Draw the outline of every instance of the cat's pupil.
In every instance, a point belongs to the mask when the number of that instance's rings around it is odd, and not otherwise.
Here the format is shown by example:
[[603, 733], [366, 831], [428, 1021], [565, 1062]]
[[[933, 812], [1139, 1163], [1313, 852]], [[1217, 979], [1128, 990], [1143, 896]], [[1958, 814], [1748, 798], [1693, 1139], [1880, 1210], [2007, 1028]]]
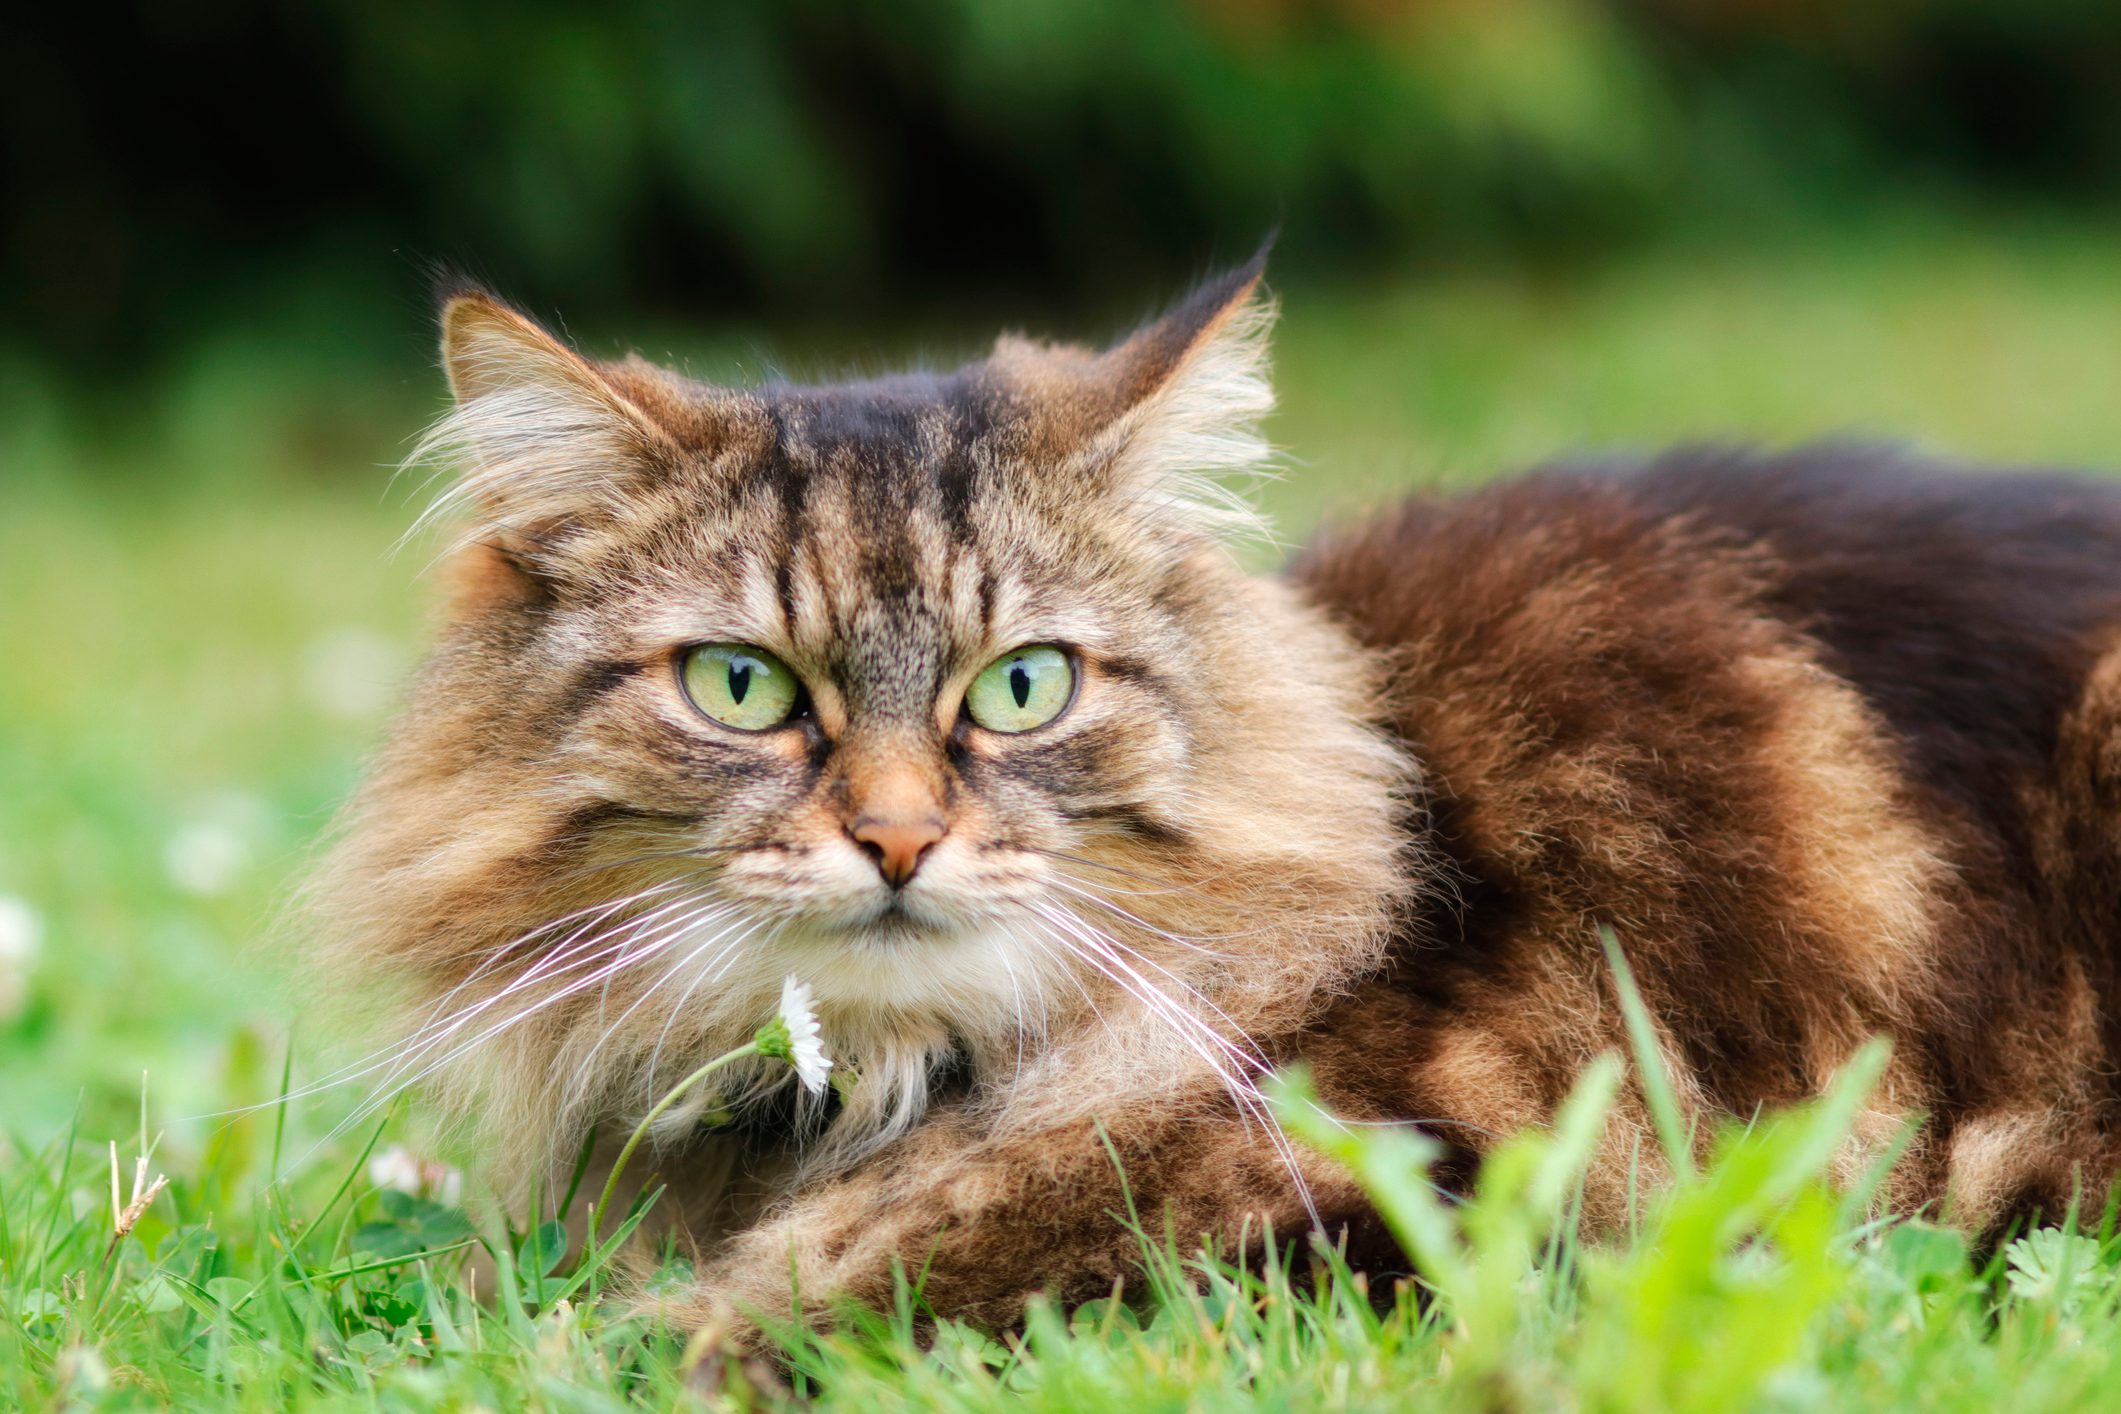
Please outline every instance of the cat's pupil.
[[1017, 706], [1021, 709], [1026, 706], [1032, 685], [1030, 673], [1023, 663], [1019, 662], [1011, 665], [1009, 676], [1009, 686]]
[[731, 663], [729, 670], [729, 690], [732, 701], [737, 704], [741, 704], [747, 694], [752, 675], [752, 665], [748, 663]]

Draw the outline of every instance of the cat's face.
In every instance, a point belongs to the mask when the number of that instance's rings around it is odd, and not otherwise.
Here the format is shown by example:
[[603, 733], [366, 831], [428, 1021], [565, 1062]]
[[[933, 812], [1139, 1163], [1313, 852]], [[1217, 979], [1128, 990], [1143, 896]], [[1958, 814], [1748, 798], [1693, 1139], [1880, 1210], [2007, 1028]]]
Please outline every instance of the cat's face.
[[458, 521], [448, 622], [387, 754], [356, 806], [324, 892], [345, 965], [399, 982], [419, 1011], [396, 1050], [405, 1073], [476, 1071], [488, 1117], [515, 1124], [557, 1090], [590, 1117], [636, 1103], [758, 1023], [787, 974], [813, 986], [830, 1044], [865, 1068], [850, 1109], [882, 1128], [913, 1115], [938, 1056], [1019, 1057], [1070, 1016], [1139, 1013], [1169, 1030], [1171, 1047], [1235, 1066], [1234, 1039], [1204, 1020], [1253, 995], [1306, 994], [1323, 957], [1375, 948], [1395, 874], [1390, 809], [1401, 763], [1367, 725], [1366, 665], [1283, 587], [1241, 575], [1222, 542], [1248, 513], [1213, 476], [1251, 469], [1263, 453], [1252, 424], [1267, 405], [1254, 268], [1228, 277], [1105, 354], [1004, 340], [991, 357], [953, 373], [817, 389], [716, 390], [636, 362], [591, 364], [487, 296], [458, 296], [445, 311], [445, 354], [459, 406], [430, 444], [463, 468], [436, 515]]
[[1142, 534], [1125, 507], [1070, 506], [1025, 458], [1022, 429], [967, 430], [998, 391], [959, 377], [720, 402], [721, 441], [663, 480], [655, 514], [580, 537], [546, 533], [538, 567], [543, 592], [525, 640], [491, 663], [510, 694], [534, 700], [565, 684], [537, 729], [536, 754], [554, 767], [542, 802], [554, 821], [553, 845], [605, 863], [682, 848], [690, 874], [730, 909], [725, 932], [697, 964], [751, 989], [796, 971], [837, 1008], [932, 1009], [975, 992], [1057, 984], [1043, 960], [1069, 945], [1052, 937], [1082, 906], [1070, 891], [1126, 882], [1115, 870], [1163, 872], [1156, 859], [1185, 851], [1189, 830], [1187, 777], [1219, 706], [1200, 655], [1215, 639], [1186, 561], [1203, 548]]

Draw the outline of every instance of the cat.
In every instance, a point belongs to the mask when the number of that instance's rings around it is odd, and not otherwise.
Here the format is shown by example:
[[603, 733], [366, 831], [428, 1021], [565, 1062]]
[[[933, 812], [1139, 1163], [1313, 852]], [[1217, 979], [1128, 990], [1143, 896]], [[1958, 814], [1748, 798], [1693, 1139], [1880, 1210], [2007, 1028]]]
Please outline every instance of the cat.
[[[1351, 1176], [1287, 1139], [1259, 1095], [1267, 1071], [1302, 1062], [1327, 1106], [1353, 1121], [1419, 1124], [1448, 1146], [1438, 1181], [1462, 1187], [1498, 1138], [1546, 1120], [1587, 1062], [1626, 1043], [1602, 928], [1626, 953], [1694, 1132], [1816, 1094], [1870, 1036], [1892, 1038], [1891, 1062], [1840, 1164], [1851, 1175], [1917, 1124], [1884, 1195], [1984, 1231], [2095, 1192], [2113, 1175], [2121, 850], [2121, 494], [2088, 479], [1956, 469], [1880, 447], [1686, 448], [1634, 462], [1558, 463], [1459, 497], [1424, 497], [1324, 534], [1277, 577], [1248, 575], [1233, 548], [1260, 528], [1241, 486], [1266, 460], [1268, 300], [1255, 258], [1102, 352], [1008, 336], [962, 369], [830, 386], [709, 387], [640, 360], [593, 361], [480, 288], [445, 293], [441, 347], [455, 403], [419, 455], [461, 471], [429, 517], [452, 527], [440, 634], [388, 744], [347, 811], [316, 891], [315, 986], [384, 1034], [390, 1086], [420, 1080], [514, 1198], [553, 1193], [585, 1142], [602, 1156], [681, 1075], [753, 1034], [791, 974], [809, 985], [845, 1084], [818, 1100], [767, 1061], [677, 1107], [654, 1130], [659, 1222], [696, 1255], [696, 1285], [663, 1301], [673, 1319], [738, 1332], [844, 1301], [885, 1303], [901, 1270], [937, 1313], [1003, 1326], [1038, 1292], [1064, 1302], [1111, 1292], [1139, 1253], [1118, 1212], [1228, 1244], [1322, 1227], [1363, 1263], [1402, 1266]], [[1644, 1099], [1625, 1092], [1582, 1197], [1586, 1228], [1613, 1229], [1660, 1171]]]

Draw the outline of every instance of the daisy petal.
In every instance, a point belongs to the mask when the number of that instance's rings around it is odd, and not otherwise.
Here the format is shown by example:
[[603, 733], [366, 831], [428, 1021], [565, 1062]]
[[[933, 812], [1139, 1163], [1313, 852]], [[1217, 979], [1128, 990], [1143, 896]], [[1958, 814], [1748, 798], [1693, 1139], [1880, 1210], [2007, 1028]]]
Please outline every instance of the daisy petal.
[[785, 979], [780, 1008], [780, 1016], [788, 1031], [790, 1058], [802, 1085], [814, 1095], [823, 1094], [833, 1064], [820, 1039], [820, 1025], [812, 1008], [809, 987], [791, 974]]

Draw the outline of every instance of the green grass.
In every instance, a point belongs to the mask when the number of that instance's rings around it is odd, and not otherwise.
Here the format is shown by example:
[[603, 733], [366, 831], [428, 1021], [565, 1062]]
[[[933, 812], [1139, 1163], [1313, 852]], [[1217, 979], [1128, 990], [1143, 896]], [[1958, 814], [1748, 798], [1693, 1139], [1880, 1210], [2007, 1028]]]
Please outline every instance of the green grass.
[[[419, 554], [387, 554], [411, 511], [382, 470], [431, 403], [420, 351], [395, 370], [331, 367], [275, 350], [212, 356], [112, 433], [10, 392], [0, 442], [0, 931], [38, 935], [0, 999], [0, 1405], [106, 1404], [598, 1407], [672, 1401], [685, 1350], [591, 1297], [595, 1272], [562, 1303], [519, 1272], [503, 1222], [373, 1192], [361, 1158], [368, 1133], [327, 1138], [354, 1096], [228, 1119], [216, 1113], [273, 1100], [292, 1044], [296, 1081], [319, 1068], [296, 1036], [270, 923], [387, 715], [392, 681], [414, 658], [424, 595]], [[1648, 1215], [1634, 1240], [1589, 1250], [1548, 1242], [1596, 1096], [1551, 1138], [1529, 1140], [1464, 1212], [1424, 1202], [1413, 1141], [1372, 1135], [1357, 1159], [1399, 1221], [1426, 1233], [1433, 1297], [1376, 1316], [1329, 1260], [1297, 1247], [1300, 1295], [1278, 1271], [1250, 1277], [1151, 1242], [1140, 1305], [1042, 1314], [1009, 1342], [948, 1328], [932, 1351], [915, 1350], [900, 1319], [795, 1352], [797, 1388], [827, 1405], [1266, 1406], [1898, 1407], [2060, 1408], [2100, 1404], [2121, 1335], [2121, 1250], [2101, 1235], [2039, 1236], [1978, 1264], [1950, 1231], [1880, 1221], [1817, 1179], [1842, 1119], [1834, 1103], [1757, 1125]], [[1271, 429], [1294, 463], [1268, 498], [1288, 530], [1400, 487], [1459, 484], [1555, 451], [1715, 434], [1780, 442], [1820, 433], [1898, 435], [1968, 456], [2121, 466], [2121, 266], [2102, 232], [1901, 232], [1766, 253], [1682, 252], [1548, 284], [1486, 275], [1367, 288], [1287, 288], [1279, 361], [1284, 410]], [[129, 1238], [111, 1242], [109, 1143], [173, 1179]], [[381, 1143], [427, 1144], [414, 1111], [394, 1117]], [[733, 338], [691, 350], [704, 370], [735, 364]]]

